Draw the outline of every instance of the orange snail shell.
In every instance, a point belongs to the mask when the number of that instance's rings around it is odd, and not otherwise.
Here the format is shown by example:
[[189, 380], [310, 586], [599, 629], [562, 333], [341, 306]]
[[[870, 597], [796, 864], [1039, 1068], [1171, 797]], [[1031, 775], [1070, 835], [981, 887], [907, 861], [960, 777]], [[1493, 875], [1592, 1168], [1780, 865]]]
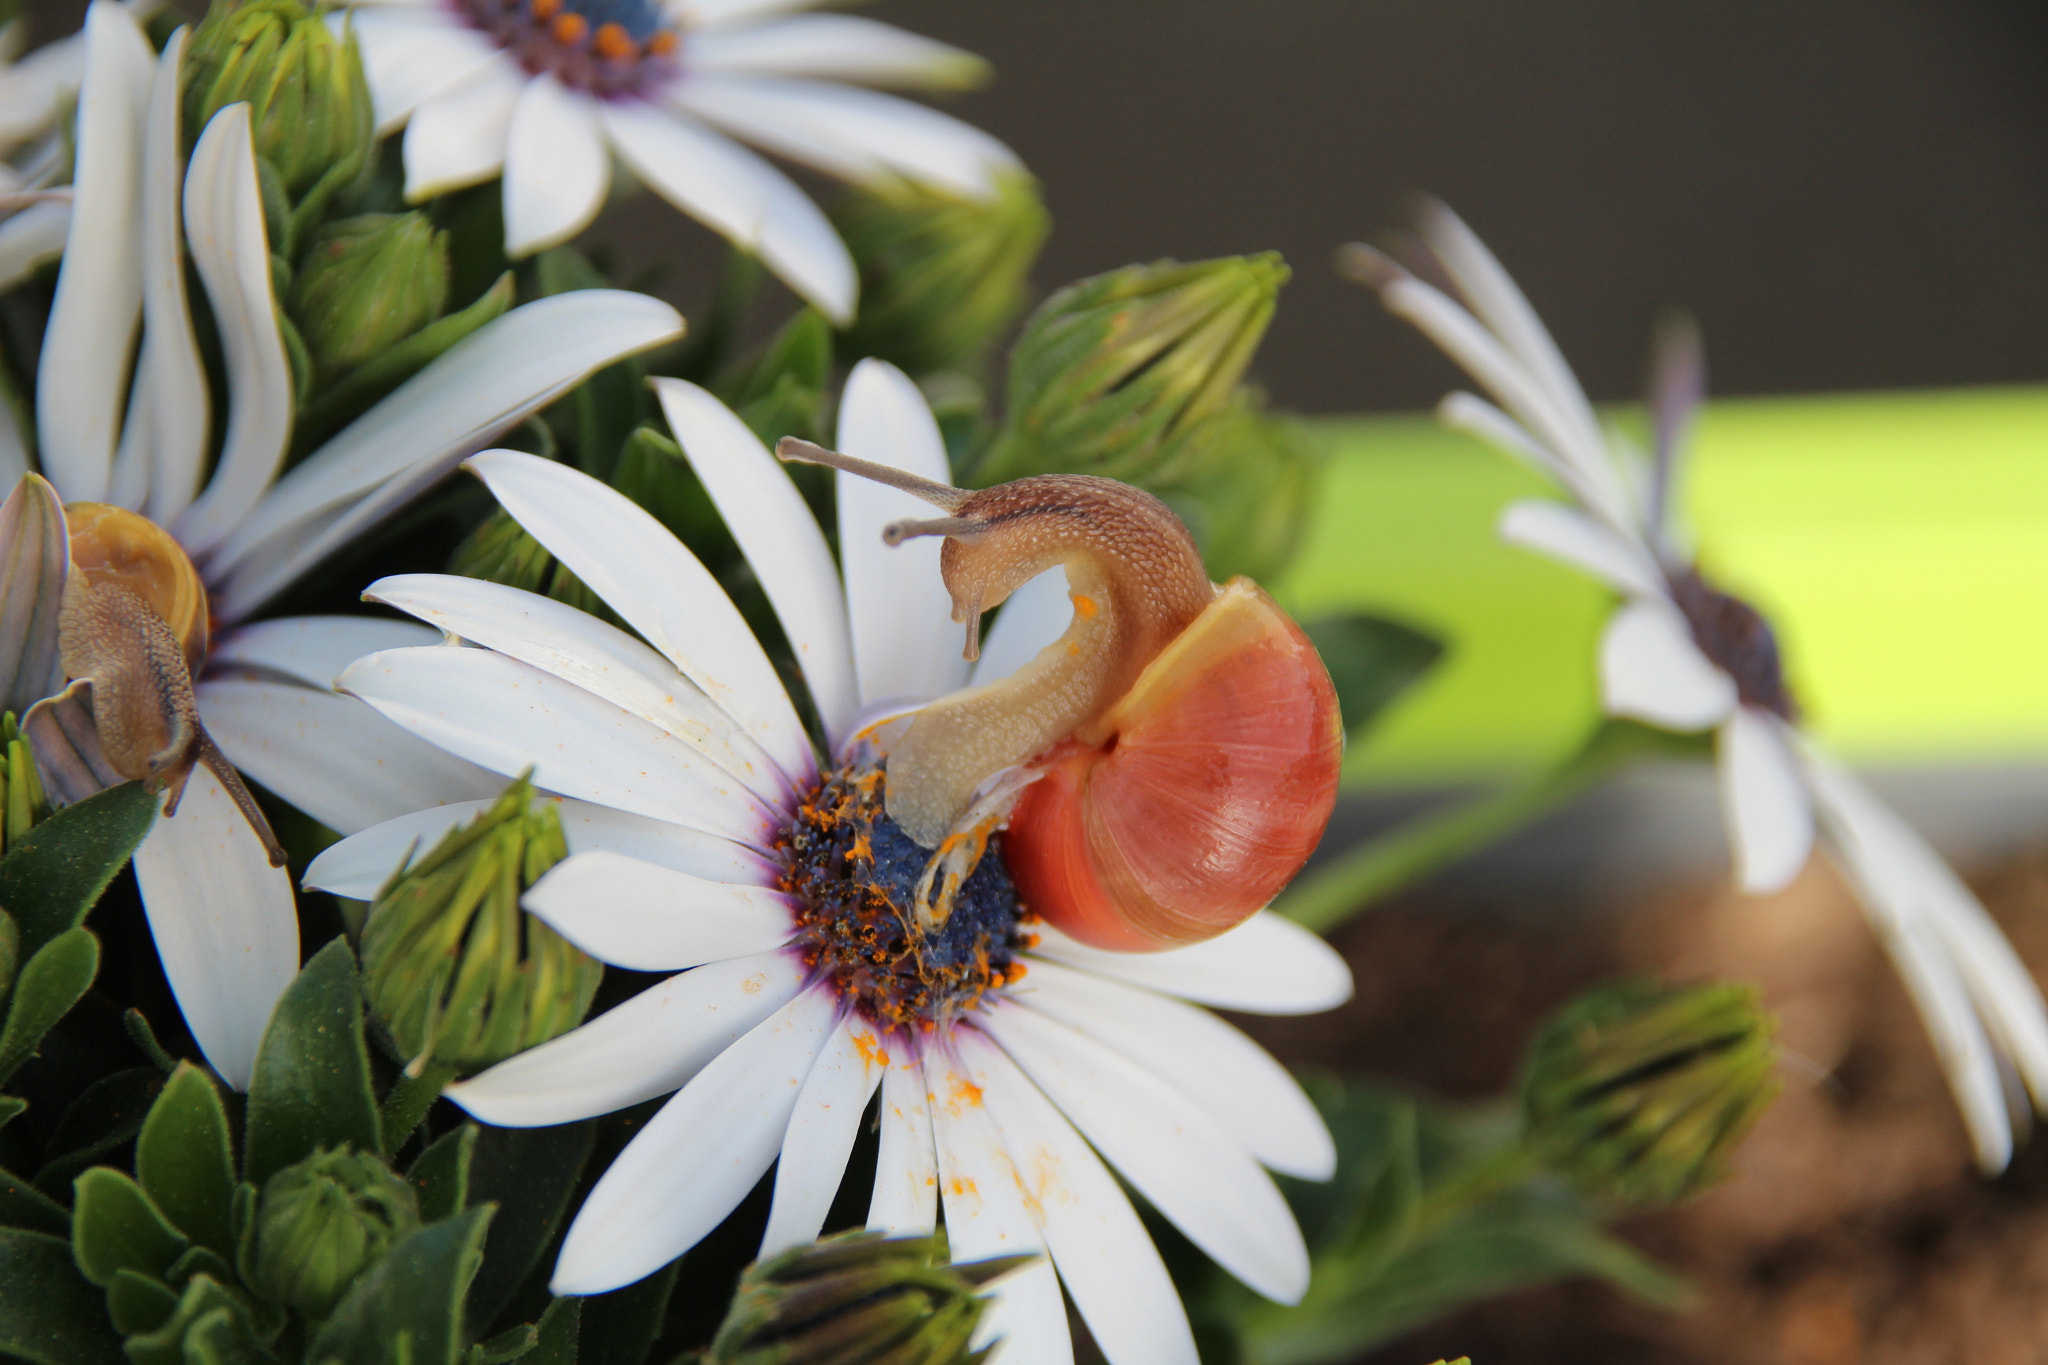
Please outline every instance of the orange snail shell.
[[1094, 729], [1108, 734], [1098, 745], [1067, 741], [1040, 760], [1046, 775], [1023, 791], [1010, 817], [1004, 855], [1024, 906], [1082, 943], [1110, 950], [1155, 951], [1209, 939], [1251, 917], [1285, 886], [1313, 850], [1333, 811], [1344, 739], [1335, 692], [1321, 660], [1299, 627], [1249, 579], [1237, 578], [1146, 669]]
[[209, 606], [204, 584], [186, 552], [170, 534], [145, 517], [113, 505], [91, 502], [72, 502], [65, 506], [72, 561], [94, 590], [114, 583], [138, 595], [179, 641], [189, 670], [196, 670], [204, 660], [208, 644]]

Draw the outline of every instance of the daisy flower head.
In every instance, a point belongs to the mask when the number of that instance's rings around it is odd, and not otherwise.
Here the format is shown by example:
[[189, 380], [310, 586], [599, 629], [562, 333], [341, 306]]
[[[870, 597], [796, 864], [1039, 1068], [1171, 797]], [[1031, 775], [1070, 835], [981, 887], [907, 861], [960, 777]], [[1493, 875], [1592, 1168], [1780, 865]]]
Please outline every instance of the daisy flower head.
[[1001, 176], [1019, 169], [1013, 153], [989, 135], [928, 108], [849, 83], [934, 89], [972, 84], [985, 68], [970, 54], [859, 16], [797, 13], [809, 0], [360, 0], [331, 14], [331, 24], [354, 28], [382, 133], [403, 126], [407, 198], [415, 201], [502, 175], [507, 254], [517, 258], [564, 241], [589, 224], [606, 196], [613, 156], [673, 205], [760, 257], [798, 293], [842, 325], [852, 317], [857, 282], [852, 258], [820, 210], [786, 175], [733, 139], [741, 139], [835, 176], [852, 180], [905, 179], [973, 199], [993, 199]]
[[1598, 643], [1598, 673], [1605, 712], [1679, 732], [1714, 731], [1721, 805], [1740, 888], [1764, 895], [1790, 883], [1819, 841], [1854, 887], [1922, 1015], [1984, 1170], [2002, 1170], [2032, 1109], [2048, 1113], [2048, 1009], [2035, 982], [1984, 908], [1929, 845], [1802, 731], [1775, 636], [1763, 614], [1701, 575], [1675, 517], [1681, 463], [1706, 381], [1698, 337], [1688, 324], [1665, 327], [1653, 358], [1650, 410], [1654, 446], [1646, 458], [1602, 423], [1531, 305], [1478, 237], [1446, 206], [1424, 205], [1417, 241], [1433, 285], [1363, 244], [1346, 247], [1339, 264], [1379, 291], [1386, 306], [1437, 342], [1495, 401], [1461, 391], [1444, 398], [1438, 413], [1447, 426], [1473, 434], [1549, 479], [1566, 499], [1521, 501], [1505, 509], [1500, 536], [1591, 575], [1621, 595]]
[[[179, 80], [186, 30], [155, 54], [127, 8], [96, 0], [85, 22], [74, 210], [37, 374], [38, 475], [18, 463], [0, 471], [18, 490], [0, 526], [0, 551], [17, 591], [0, 606], [0, 637], [26, 640], [6, 704], [21, 710], [50, 793], [62, 803], [137, 777], [167, 792], [166, 809], [134, 858], [137, 877], [166, 974], [202, 1052], [231, 1085], [246, 1086], [270, 1007], [299, 966], [294, 899], [281, 852], [236, 771], [240, 769], [332, 829], [348, 833], [433, 802], [483, 796], [499, 785], [491, 775], [422, 744], [330, 688], [342, 665], [369, 649], [422, 637], [421, 628], [360, 618], [249, 618], [328, 556], [451, 470], [459, 459], [609, 362], [680, 335], [680, 317], [659, 301], [606, 290], [562, 295], [515, 309], [463, 340], [287, 471], [295, 398], [277, 312], [247, 105], [229, 105], [208, 122], [187, 161], [180, 153]], [[188, 249], [219, 333], [228, 406], [216, 452], [207, 377], [185, 292]]]
[[[598, 1293], [645, 1277], [701, 1240], [776, 1166], [764, 1256], [819, 1233], [870, 1101], [879, 1092], [880, 1149], [868, 1225], [895, 1233], [931, 1232], [942, 1205], [952, 1254], [961, 1260], [1038, 1250], [1050, 1257], [1002, 1284], [983, 1328], [1013, 1362], [1070, 1360], [1062, 1282], [1111, 1362], [1195, 1360], [1184, 1309], [1111, 1167], [1207, 1252], [1261, 1293], [1291, 1302], [1305, 1289], [1308, 1261], [1298, 1229], [1265, 1168], [1326, 1179], [1335, 1159], [1329, 1132], [1283, 1067], [1197, 1003], [1285, 1015], [1330, 1007], [1351, 993], [1343, 960], [1310, 933], [1263, 912], [1198, 945], [1151, 953], [1103, 951], [1024, 915], [1002, 856], [971, 862], [933, 920], [917, 909], [934, 856], [899, 826], [882, 766], [906, 752], [891, 724], [930, 699], [987, 696], [1048, 659], [1065, 659], [1073, 630], [1109, 612], [1049, 572], [1012, 595], [970, 677], [940, 566], [957, 541], [901, 540], [917, 498], [843, 470], [836, 476], [841, 569], [786, 471], [739, 419], [701, 388], [658, 380], [664, 413], [766, 591], [802, 675], [826, 742], [821, 759], [772, 663], [714, 579], [657, 521], [614, 490], [556, 463], [496, 450], [469, 462], [507, 510], [636, 632], [638, 637], [545, 598], [470, 579], [410, 575], [374, 584], [368, 595], [441, 628], [449, 645], [382, 652], [355, 663], [340, 684], [413, 732], [499, 773], [526, 771], [557, 800], [571, 854], [527, 894], [526, 907], [594, 957], [671, 977], [576, 1030], [447, 1089], [484, 1122], [515, 1126], [562, 1124], [675, 1092], [614, 1163], [577, 1214], [554, 1273], [557, 1293]], [[920, 488], [942, 487], [948, 464], [935, 420], [907, 376], [870, 359], [848, 378], [837, 436], [844, 451]], [[337, 844], [308, 869], [308, 884], [353, 895], [379, 884], [407, 852], [468, 813], [454, 808], [404, 818]]]

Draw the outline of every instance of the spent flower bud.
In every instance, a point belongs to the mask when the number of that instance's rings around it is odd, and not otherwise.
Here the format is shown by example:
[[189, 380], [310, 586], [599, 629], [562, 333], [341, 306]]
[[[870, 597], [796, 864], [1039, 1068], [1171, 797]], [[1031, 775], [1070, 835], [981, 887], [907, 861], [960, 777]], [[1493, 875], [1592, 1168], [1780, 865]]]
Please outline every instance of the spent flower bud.
[[908, 181], [879, 182], [853, 189], [836, 204], [831, 217], [861, 268], [861, 309], [845, 335], [851, 351], [883, 358], [913, 373], [968, 367], [1022, 310], [1028, 275], [1046, 236], [1050, 222], [1034, 181], [1024, 175], [1003, 177], [992, 200], [966, 199]]
[[189, 147], [219, 109], [242, 100], [250, 103], [254, 150], [276, 170], [288, 195], [295, 200], [333, 171], [351, 180], [363, 167], [374, 141], [372, 103], [353, 35], [337, 37], [319, 14], [297, 0], [215, 0], [193, 35], [185, 60], [184, 136]]
[[986, 1304], [978, 1293], [992, 1281], [1032, 1260], [1026, 1255], [947, 1265], [942, 1236], [890, 1238], [874, 1232], [856, 1231], [830, 1236], [759, 1261], [744, 1272], [726, 1318], [705, 1354], [708, 1365], [970, 1365], [988, 1354], [968, 1347]]
[[984, 485], [1040, 472], [1094, 473], [1148, 486], [1156, 473], [1184, 456], [1179, 443], [1199, 439], [1201, 426], [1226, 408], [1269, 322], [1289, 270], [1275, 253], [1185, 264], [1170, 261], [1127, 267], [1068, 286], [1050, 297], [1028, 320], [1012, 352], [1005, 424], [974, 477]]
[[10, 848], [26, 836], [35, 824], [50, 813], [49, 803], [41, 783], [30, 744], [20, 730], [13, 712], [0, 713], [0, 853]]
[[553, 803], [536, 803], [532, 784], [523, 778], [514, 782], [491, 808], [467, 826], [453, 831], [386, 884], [368, 913], [361, 939], [364, 989], [374, 1021], [415, 1073], [430, 1065], [471, 1073], [554, 1037], [581, 1023], [601, 976], [601, 966], [520, 907], [520, 897], [567, 853]]
[[318, 1150], [311, 1156], [272, 1175], [263, 1188], [257, 1220], [252, 1286], [270, 1300], [286, 1305], [313, 1322], [328, 1316], [355, 1278], [421, 1223], [414, 1190], [378, 1157], [345, 1147]]
[[365, 214], [328, 223], [312, 237], [286, 305], [322, 377], [334, 378], [377, 356], [442, 316], [451, 284], [446, 233], [436, 230], [423, 213]]
[[1757, 988], [1737, 983], [1708, 983], [1687, 988], [1625, 983], [1592, 991], [1565, 1006], [1544, 1025], [1530, 1051], [1520, 1089], [1526, 1140], [1533, 1154], [1589, 1196], [1643, 1210], [1674, 1205], [1713, 1186], [1724, 1174], [1727, 1159], [1775, 1095], [1773, 1019], [1762, 1007]]

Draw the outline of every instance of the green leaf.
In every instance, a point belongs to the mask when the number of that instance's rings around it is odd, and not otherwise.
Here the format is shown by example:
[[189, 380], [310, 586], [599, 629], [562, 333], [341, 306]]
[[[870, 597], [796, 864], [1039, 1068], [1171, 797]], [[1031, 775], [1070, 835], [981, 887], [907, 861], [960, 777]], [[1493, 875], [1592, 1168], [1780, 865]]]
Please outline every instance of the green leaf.
[[11, 1000], [4, 1028], [0, 1028], [0, 1082], [4, 1082], [24, 1062], [36, 1052], [45, 1034], [73, 1007], [93, 983], [99, 960], [98, 942], [89, 931], [81, 927], [68, 930], [45, 944], [23, 967]]
[[96, 1167], [82, 1174], [75, 1183], [72, 1241], [80, 1271], [95, 1284], [106, 1286], [123, 1268], [160, 1279], [188, 1246], [187, 1239], [167, 1220], [141, 1188], [123, 1173], [106, 1167]]
[[27, 1101], [18, 1097], [9, 1095], [0, 1095], [0, 1127], [3, 1127], [14, 1118], [26, 1111], [29, 1106]]
[[256, 1341], [245, 1318], [233, 1306], [221, 1305], [213, 1308], [192, 1322], [184, 1337], [182, 1365], [277, 1365], [277, 1358]]
[[581, 1359], [606, 1365], [642, 1365], [661, 1330], [681, 1266], [680, 1259], [655, 1274], [622, 1289], [584, 1299], [579, 1330]]
[[464, 1365], [506, 1365], [527, 1356], [538, 1343], [538, 1332], [535, 1324], [522, 1324], [472, 1346], [463, 1357]]
[[1417, 683], [1441, 660], [1446, 648], [1441, 638], [1391, 620], [1361, 613], [1321, 617], [1303, 625], [1330, 673], [1348, 735], [1356, 737], [1392, 702]]
[[14, 982], [20, 963], [20, 934], [17, 924], [4, 910], [0, 910], [0, 1002], [4, 1002]]
[[137, 781], [110, 788], [59, 811], [39, 824], [0, 861], [0, 902], [18, 922], [22, 956], [31, 955], [48, 942], [80, 923], [150, 830], [156, 816], [157, 800]]
[[432, 1224], [454, 1215], [469, 1204], [468, 1189], [474, 1153], [478, 1143], [478, 1125], [465, 1123], [435, 1141], [422, 1152], [407, 1172], [407, 1178], [417, 1189], [422, 1223]]
[[7, 1291], [0, 1294], [0, 1351], [37, 1365], [125, 1365], [120, 1342], [108, 1321], [102, 1295], [79, 1274], [68, 1240], [16, 1229], [0, 1229], [0, 1283]]
[[116, 1272], [106, 1289], [107, 1310], [116, 1330], [125, 1336], [155, 1333], [176, 1313], [180, 1295], [158, 1278], [125, 1268]]
[[349, 1144], [364, 1152], [378, 1152], [380, 1132], [363, 1036], [361, 1005], [354, 960], [345, 941], [337, 937], [309, 961], [279, 999], [259, 1049], [247, 1101], [244, 1178], [259, 1186], [278, 1170], [312, 1154], [316, 1148]]
[[235, 1252], [230, 1216], [235, 1180], [226, 1109], [207, 1074], [186, 1062], [173, 1073], [143, 1123], [136, 1150], [136, 1172], [141, 1185], [172, 1222], [191, 1239], [226, 1257]]
[[[555, 413], [572, 418], [579, 468], [596, 478], [610, 482], [623, 445], [643, 415], [647, 400], [646, 367], [633, 358], [600, 369], [575, 389], [570, 401]], [[577, 249], [559, 246], [536, 257], [536, 282], [542, 295], [611, 287], [609, 281]]]
[[538, 1323], [538, 1340], [532, 1353], [525, 1358], [524, 1365], [577, 1365], [580, 1315], [584, 1300], [579, 1297], [556, 1297], [550, 1303]]
[[63, 1206], [42, 1193], [30, 1183], [4, 1170], [0, 1170], [0, 1226], [23, 1228], [47, 1233], [69, 1239], [71, 1231], [71, 1214]]
[[45, 1151], [58, 1153], [36, 1173], [33, 1184], [43, 1193], [66, 1204], [72, 1200], [74, 1178], [135, 1138], [165, 1079], [155, 1068], [144, 1066], [118, 1072], [96, 1081], [68, 1107]]
[[317, 1332], [306, 1354], [309, 1360], [350, 1365], [379, 1365], [402, 1359], [410, 1365], [453, 1365], [463, 1339], [462, 1311], [464, 1296], [482, 1258], [482, 1246], [493, 1209], [478, 1205], [406, 1238], [357, 1280], [334, 1313]]
[[256, 1344], [249, 1321], [249, 1306], [236, 1291], [202, 1274], [185, 1285], [172, 1316], [153, 1332], [128, 1338], [125, 1351], [135, 1365], [203, 1365], [214, 1361], [222, 1365], [241, 1365], [273, 1359]]
[[532, 1270], [559, 1227], [595, 1140], [595, 1121], [528, 1129], [484, 1128], [480, 1133], [468, 1176], [468, 1203], [496, 1202], [500, 1209], [491, 1227], [484, 1264], [472, 1286], [468, 1303], [469, 1319], [481, 1327], [496, 1321]]

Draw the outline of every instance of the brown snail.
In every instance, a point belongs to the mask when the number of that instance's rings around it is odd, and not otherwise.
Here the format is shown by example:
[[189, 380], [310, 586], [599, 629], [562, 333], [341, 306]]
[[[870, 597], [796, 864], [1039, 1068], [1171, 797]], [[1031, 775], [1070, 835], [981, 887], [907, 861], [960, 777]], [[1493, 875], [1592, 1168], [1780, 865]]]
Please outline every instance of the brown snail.
[[76, 502], [65, 505], [72, 564], [59, 611], [60, 652], [65, 676], [90, 682], [92, 712], [100, 746], [110, 767], [123, 778], [143, 781], [150, 791], [168, 791], [163, 815], [173, 816], [195, 763], [202, 763], [218, 778], [263, 843], [273, 867], [283, 865], [286, 855], [238, 774], [201, 725], [192, 680], [206, 656], [209, 634], [208, 598], [198, 571], [176, 540], [146, 517], [104, 503]]
[[1334, 804], [1344, 739], [1335, 693], [1322, 662], [1300, 629], [1248, 578], [1213, 586], [1190, 534], [1168, 507], [1139, 489], [1090, 475], [1036, 475], [979, 491], [957, 489], [785, 438], [777, 455], [831, 466], [908, 491], [949, 513], [941, 519], [892, 523], [885, 540], [942, 534], [941, 571], [974, 659], [981, 616], [1042, 571], [1064, 566], [1076, 612], [1064, 635], [1006, 680], [948, 695], [926, 706], [888, 754], [888, 815], [940, 862], [963, 840], [978, 847], [976, 793], [990, 777], [1019, 765], [1034, 777], [1009, 810], [1004, 855], [1023, 901], [1033, 912], [1083, 943], [1119, 950], [1160, 950], [1212, 938], [1253, 915], [1286, 885], [1319, 840]]

